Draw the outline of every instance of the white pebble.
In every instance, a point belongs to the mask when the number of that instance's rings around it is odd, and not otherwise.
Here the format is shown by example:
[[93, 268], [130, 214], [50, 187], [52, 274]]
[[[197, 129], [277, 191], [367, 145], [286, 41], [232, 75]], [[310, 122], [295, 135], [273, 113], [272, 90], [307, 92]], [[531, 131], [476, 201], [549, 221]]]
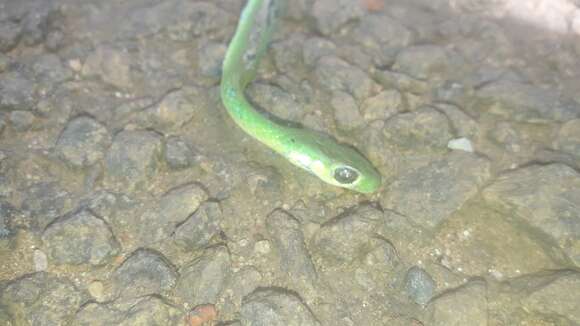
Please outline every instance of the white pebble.
[[447, 146], [449, 149], [456, 150], [460, 150], [468, 152], [473, 152], [473, 147], [471, 141], [467, 138], [462, 137], [464, 138], [461, 138], [453, 139], [449, 141]]

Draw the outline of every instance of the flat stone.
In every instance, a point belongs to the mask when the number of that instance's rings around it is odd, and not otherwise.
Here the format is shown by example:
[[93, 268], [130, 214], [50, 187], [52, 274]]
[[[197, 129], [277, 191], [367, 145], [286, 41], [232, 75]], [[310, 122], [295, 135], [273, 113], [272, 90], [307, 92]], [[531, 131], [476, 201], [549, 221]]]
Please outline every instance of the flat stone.
[[310, 310], [297, 295], [284, 290], [273, 288], [263, 288], [255, 291], [246, 297], [242, 303], [241, 314], [241, 319], [242, 325], [258, 325], [281, 326], [319, 326], [320, 324]]
[[61, 134], [58, 140], [55, 148], [58, 154], [64, 161], [73, 166], [78, 167], [85, 167], [90, 166], [103, 159], [105, 152], [111, 141], [111, 136], [105, 127], [97, 121], [92, 118], [86, 116], [82, 116], [74, 119], [69, 122]]

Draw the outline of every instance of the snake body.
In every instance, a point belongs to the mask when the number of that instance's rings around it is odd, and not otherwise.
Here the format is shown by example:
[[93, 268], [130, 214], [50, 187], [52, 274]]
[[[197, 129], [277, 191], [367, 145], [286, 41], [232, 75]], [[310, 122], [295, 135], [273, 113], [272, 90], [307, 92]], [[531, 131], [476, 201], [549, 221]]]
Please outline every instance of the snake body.
[[245, 88], [255, 77], [260, 60], [266, 51], [278, 18], [280, 3], [276, 0], [248, 0], [241, 14], [236, 31], [228, 47], [223, 64], [221, 86], [221, 97], [226, 110], [238, 126], [248, 134], [284, 157], [295, 165], [308, 171], [327, 183], [362, 193], [373, 193], [381, 186], [381, 176], [372, 164], [355, 149], [348, 145], [339, 143], [328, 135], [311, 130], [282, 124], [270, 119], [255, 109], [244, 95]]

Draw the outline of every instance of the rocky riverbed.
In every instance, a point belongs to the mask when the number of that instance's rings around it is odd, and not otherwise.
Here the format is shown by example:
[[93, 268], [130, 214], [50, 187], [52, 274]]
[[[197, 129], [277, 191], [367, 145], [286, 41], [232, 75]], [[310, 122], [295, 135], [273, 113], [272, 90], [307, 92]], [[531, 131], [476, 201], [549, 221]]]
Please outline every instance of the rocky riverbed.
[[244, 2], [240, 0], [104, 0], [0, 0], [0, 325], [334, 325], [579, 325], [580, 313], [580, 3], [572, 1], [512, 0], [473, 1], [291, 0], [256, 80], [247, 92], [256, 104], [277, 116], [329, 134], [358, 148], [378, 167], [385, 181], [380, 191], [370, 197], [335, 188], [298, 169], [242, 132], [230, 119], [221, 104], [218, 90], [221, 62]]

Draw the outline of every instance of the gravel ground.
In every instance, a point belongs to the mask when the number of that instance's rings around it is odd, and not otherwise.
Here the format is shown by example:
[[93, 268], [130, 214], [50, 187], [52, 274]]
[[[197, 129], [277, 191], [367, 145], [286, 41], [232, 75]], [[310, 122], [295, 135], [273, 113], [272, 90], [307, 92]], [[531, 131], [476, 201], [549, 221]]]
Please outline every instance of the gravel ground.
[[292, 1], [254, 84], [247, 90], [253, 101], [281, 118], [296, 121], [359, 147], [379, 168], [386, 182], [379, 192], [368, 197], [332, 187], [294, 167], [243, 133], [228, 117], [221, 104], [218, 90], [221, 62], [242, 6], [243, 0], [181, 1], [0, 0], [0, 325], [335, 325], [580, 325], [580, 3], [576, 1], [455, 0], [451, 1], [313, 0]]

